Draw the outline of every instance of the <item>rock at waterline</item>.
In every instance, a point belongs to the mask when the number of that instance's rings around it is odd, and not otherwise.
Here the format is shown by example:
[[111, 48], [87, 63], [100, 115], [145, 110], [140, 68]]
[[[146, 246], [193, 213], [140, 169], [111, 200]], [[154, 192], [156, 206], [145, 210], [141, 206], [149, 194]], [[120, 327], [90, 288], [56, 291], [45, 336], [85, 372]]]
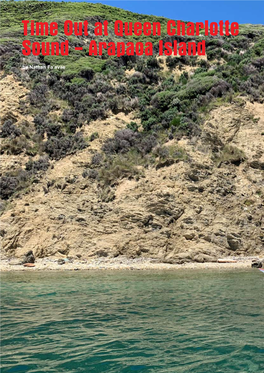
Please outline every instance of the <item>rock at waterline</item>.
[[27, 252], [24, 257], [21, 264], [31, 263], [35, 263], [35, 258], [32, 250], [31, 250]]
[[258, 260], [254, 261], [253, 261], [251, 265], [252, 268], [262, 268], [262, 262]]

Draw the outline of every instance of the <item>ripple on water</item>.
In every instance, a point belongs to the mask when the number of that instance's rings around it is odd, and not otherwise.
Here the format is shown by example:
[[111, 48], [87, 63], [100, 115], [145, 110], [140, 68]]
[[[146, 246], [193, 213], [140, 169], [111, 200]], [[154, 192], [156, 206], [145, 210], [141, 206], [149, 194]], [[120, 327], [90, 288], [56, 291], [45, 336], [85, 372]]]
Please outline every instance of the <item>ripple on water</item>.
[[2, 364], [1, 368], [3, 373], [20, 372], [60, 372], [118, 373], [135, 372], [181, 373], [244, 372], [264, 372], [263, 354], [264, 346], [262, 330], [264, 321], [263, 287], [264, 278], [256, 271], [221, 272], [179, 271], [175, 273], [157, 272], [134, 273], [124, 272], [113, 273], [85, 272], [63, 273], [5, 273], [1, 275], [2, 299]]

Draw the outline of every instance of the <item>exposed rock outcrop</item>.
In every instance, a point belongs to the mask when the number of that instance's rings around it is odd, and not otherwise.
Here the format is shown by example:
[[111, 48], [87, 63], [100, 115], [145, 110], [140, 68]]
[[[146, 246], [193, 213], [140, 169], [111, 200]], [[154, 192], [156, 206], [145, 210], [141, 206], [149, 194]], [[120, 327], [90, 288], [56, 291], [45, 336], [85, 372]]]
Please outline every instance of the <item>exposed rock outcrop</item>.
[[[87, 136], [95, 131], [100, 132], [100, 137], [92, 142], [89, 148], [53, 163], [53, 168], [49, 168], [40, 182], [31, 186], [26, 192], [21, 192], [4, 211], [2, 218], [2, 249], [7, 255], [20, 257], [31, 249], [36, 257], [54, 256], [91, 257], [115, 257], [122, 255], [132, 258], [139, 256], [155, 258], [168, 263], [201, 262], [215, 261], [220, 257], [231, 255], [263, 254], [264, 246], [264, 187], [263, 183], [264, 139], [260, 134], [264, 132], [264, 104], [248, 104], [241, 106], [234, 103], [213, 110], [204, 125], [201, 137], [192, 139], [182, 138], [178, 143], [188, 155], [188, 161], [183, 160], [145, 169], [141, 178], [129, 180], [123, 178], [111, 189], [112, 197], [108, 200], [102, 197], [108, 191], [99, 187], [96, 181], [82, 177], [83, 169], [95, 152], [100, 149], [105, 138], [113, 135], [115, 130], [125, 127], [131, 118], [127, 118], [121, 113], [107, 120], [94, 122], [84, 129]], [[235, 148], [244, 152], [240, 162], [233, 158]], [[255, 115], [261, 119], [253, 121]], [[172, 139], [167, 145], [177, 141]], [[234, 148], [224, 148], [228, 145]]]

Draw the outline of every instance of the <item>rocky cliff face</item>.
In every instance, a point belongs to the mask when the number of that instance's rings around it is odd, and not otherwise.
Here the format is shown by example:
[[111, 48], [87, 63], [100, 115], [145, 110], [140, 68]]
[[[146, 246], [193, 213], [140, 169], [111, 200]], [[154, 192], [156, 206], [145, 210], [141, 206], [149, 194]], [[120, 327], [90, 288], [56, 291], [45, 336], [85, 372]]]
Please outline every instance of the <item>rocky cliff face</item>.
[[[116, 36], [113, 27], [115, 20], [137, 23], [138, 14], [105, 5], [81, 3], [28, 2], [1, 2], [2, 14], [0, 52], [0, 75], [2, 115], [0, 123], [0, 136], [2, 140], [0, 178], [2, 256], [20, 257], [31, 249], [36, 257], [54, 256], [83, 257], [115, 257], [119, 256], [153, 258], [165, 262], [212, 261], [227, 255], [264, 255], [263, 211], [264, 125], [264, 25], [240, 25], [238, 36], [203, 36], [206, 46], [206, 56], [157, 56], [158, 41], [190, 41], [188, 36], [168, 36], [166, 32], [167, 18], [145, 15], [140, 17], [143, 22], [161, 22], [161, 35], [150, 35], [147, 40], [153, 43], [154, 56], [88, 56], [87, 49], [90, 41], [135, 42], [134, 36]], [[23, 38], [23, 21], [28, 15], [37, 22], [52, 21], [55, 13], [60, 31], [53, 41], [65, 40], [62, 26], [67, 19], [88, 20], [90, 34], [70, 38], [70, 56], [23, 56], [21, 49]], [[109, 21], [109, 37], [94, 35], [95, 22]], [[31, 42], [40, 41], [39, 36], [31, 35]], [[198, 43], [202, 38], [194, 36], [192, 40]]]
[[[89, 136], [96, 131], [100, 135], [87, 148], [57, 161], [52, 161], [52, 166], [43, 175], [40, 181], [32, 185], [12, 199], [6, 207], [1, 218], [2, 253], [7, 256], [20, 256], [32, 249], [36, 257], [63, 255], [86, 258], [100, 256], [111, 257], [121, 255], [132, 257], [142, 256], [156, 258], [162, 261], [182, 263], [188, 261], [213, 261], [220, 257], [230, 255], [239, 255], [264, 254], [264, 186], [263, 182], [264, 158], [264, 104], [247, 102], [243, 97], [212, 109], [207, 115], [199, 137], [185, 137], [168, 141], [165, 146], [169, 147], [173, 145], [180, 147], [187, 157], [181, 160], [168, 159], [147, 167], [137, 166], [141, 177], [130, 179], [121, 179], [111, 188], [101, 188], [97, 182], [82, 176], [84, 170], [94, 153], [100, 149], [106, 138], [111, 137], [117, 129], [123, 129], [133, 118], [133, 114], [127, 116], [122, 113], [113, 115], [106, 120], [99, 120], [92, 122], [84, 128], [85, 135]], [[2, 83], [4, 89], [3, 100], [4, 114], [7, 118], [11, 109], [8, 105], [12, 99], [12, 114], [17, 116], [17, 126], [24, 119], [31, 125], [32, 118], [22, 118], [19, 112], [17, 96], [28, 94], [24, 88], [17, 89], [18, 83], [9, 75]], [[3, 154], [2, 169], [7, 169], [24, 166], [28, 156], [20, 155], [10, 157]]]

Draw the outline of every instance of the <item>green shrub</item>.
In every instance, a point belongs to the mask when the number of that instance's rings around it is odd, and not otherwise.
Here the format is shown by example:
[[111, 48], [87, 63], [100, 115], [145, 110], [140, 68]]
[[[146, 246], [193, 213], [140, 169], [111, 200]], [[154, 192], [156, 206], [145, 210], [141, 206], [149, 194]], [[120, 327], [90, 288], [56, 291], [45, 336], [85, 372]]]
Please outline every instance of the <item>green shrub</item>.
[[128, 125], [127, 123], [127, 128], [133, 131], [134, 132], [138, 132], [138, 128], [139, 128], [138, 124], [135, 122], [131, 121]]
[[172, 126], [179, 127], [181, 123], [181, 117], [176, 117], [171, 121], [170, 125]]
[[218, 78], [214, 76], [206, 76], [204, 77], [196, 77], [188, 82], [185, 87], [180, 90], [180, 91], [176, 93], [176, 98], [177, 96], [180, 100], [187, 99], [191, 99], [196, 97], [201, 94], [203, 94], [209, 91], [213, 86], [219, 82], [219, 78]]
[[159, 92], [155, 94], [155, 95], [151, 101], [151, 105], [152, 105], [161, 111], [164, 111], [169, 108], [170, 105], [172, 101], [176, 96], [175, 92], [169, 91], [162, 91], [164, 92]]

